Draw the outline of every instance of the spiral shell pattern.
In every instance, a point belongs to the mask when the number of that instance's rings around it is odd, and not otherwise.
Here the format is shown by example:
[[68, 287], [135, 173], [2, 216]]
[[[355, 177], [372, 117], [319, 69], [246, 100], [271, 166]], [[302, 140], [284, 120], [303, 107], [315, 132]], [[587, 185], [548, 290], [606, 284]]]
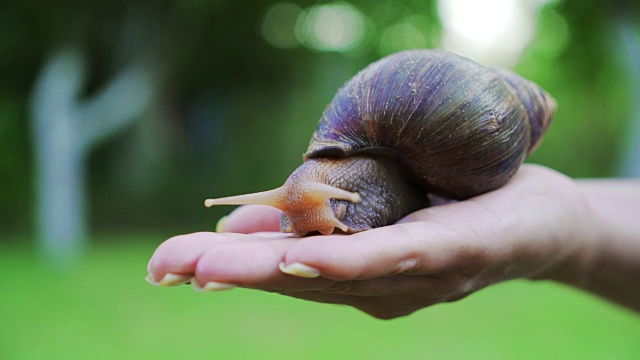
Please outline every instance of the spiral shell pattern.
[[537, 85], [508, 70], [487, 67], [465, 58], [445, 51], [429, 50], [410, 50], [391, 55], [371, 64], [351, 79], [340, 89], [324, 112], [310, 142], [305, 159], [328, 156], [344, 157], [365, 153], [395, 156], [409, 166], [419, 182], [429, 191], [437, 194], [463, 199], [495, 189], [502, 185], [515, 173], [526, 157], [536, 148], [549, 125], [556, 108], [555, 100]]

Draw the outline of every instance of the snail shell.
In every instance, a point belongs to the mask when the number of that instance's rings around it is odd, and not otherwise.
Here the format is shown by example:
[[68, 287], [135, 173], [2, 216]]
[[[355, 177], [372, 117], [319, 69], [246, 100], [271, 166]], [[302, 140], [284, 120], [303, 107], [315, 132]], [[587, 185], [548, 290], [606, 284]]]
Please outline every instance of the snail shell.
[[486, 67], [463, 57], [445, 51], [413, 50], [394, 54], [377, 61], [360, 72], [340, 89], [326, 109], [311, 140], [305, 159], [329, 156], [345, 157], [365, 153], [385, 153], [392, 154], [405, 162], [419, 178], [422, 185], [429, 191], [437, 194], [463, 199], [495, 189], [504, 184], [517, 170], [527, 155], [534, 151], [549, 125], [556, 106], [555, 101], [537, 85], [510, 71]]
[[549, 125], [556, 107], [555, 101], [538, 86], [507, 70], [487, 67], [447, 51], [413, 50], [391, 55], [371, 64], [346, 83], [337, 93], [324, 112], [304, 157], [304, 163], [293, 172], [282, 187], [264, 192], [204, 201], [206, 206], [225, 204], [267, 204], [283, 209], [281, 230], [301, 235], [317, 231], [327, 235], [337, 228], [348, 234], [390, 224], [412, 211], [428, 206], [427, 192], [460, 199], [464, 199], [496, 189], [505, 183], [517, 170], [527, 155], [535, 150]]

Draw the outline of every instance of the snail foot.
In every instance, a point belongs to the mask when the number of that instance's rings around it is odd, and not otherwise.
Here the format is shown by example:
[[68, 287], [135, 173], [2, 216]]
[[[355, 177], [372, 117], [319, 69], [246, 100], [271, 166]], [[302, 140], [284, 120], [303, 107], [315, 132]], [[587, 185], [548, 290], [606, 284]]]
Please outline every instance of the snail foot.
[[322, 229], [317, 230], [323, 235], [328, 235], [332, 234], [335, 228], [332, 226]]

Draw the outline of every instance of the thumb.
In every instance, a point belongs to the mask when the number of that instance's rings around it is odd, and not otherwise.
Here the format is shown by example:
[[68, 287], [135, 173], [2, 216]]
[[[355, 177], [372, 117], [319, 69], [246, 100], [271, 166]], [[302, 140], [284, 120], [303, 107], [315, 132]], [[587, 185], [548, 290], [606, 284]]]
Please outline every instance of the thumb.
[[267, 231], [279, 231], [279, 224], [282, 211], [273, 207], [262, 205], [246, 205], [237, 208], [228, 215], [220, 219], [216, 227], [216, 232], [227, 232], [242, 233], [246, 234], [251, 233]]

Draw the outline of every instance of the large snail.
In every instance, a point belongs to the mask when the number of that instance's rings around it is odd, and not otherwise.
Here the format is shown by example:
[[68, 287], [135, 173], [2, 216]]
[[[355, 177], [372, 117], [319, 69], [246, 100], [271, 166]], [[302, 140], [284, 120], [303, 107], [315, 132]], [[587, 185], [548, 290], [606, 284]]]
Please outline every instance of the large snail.
[[357, 74], [340, 89], [325, 110], [313, 135], [301, 166], [293, 172], [282, 187], [265, 192], [206, 200], [206, 207], [214, 205], [265, 204], [282, 209], [281, 231], [303, 235], [316, 232], [329, 234], [338, 229], [345, 233], [353, 233], [390, 224], [412, 211], [429, 206], [428, 193], [459, 199], [464, 199], [496, 189], [505, 183], [517, 170], [527, 156], [534, 151], [550, 123], [556, 107], [555, 101], [537, 85], [507, 70], [486, 67], [463, 57], [445, 51], [425, 50], [412, 50], [394, 54], [373, 63]]

